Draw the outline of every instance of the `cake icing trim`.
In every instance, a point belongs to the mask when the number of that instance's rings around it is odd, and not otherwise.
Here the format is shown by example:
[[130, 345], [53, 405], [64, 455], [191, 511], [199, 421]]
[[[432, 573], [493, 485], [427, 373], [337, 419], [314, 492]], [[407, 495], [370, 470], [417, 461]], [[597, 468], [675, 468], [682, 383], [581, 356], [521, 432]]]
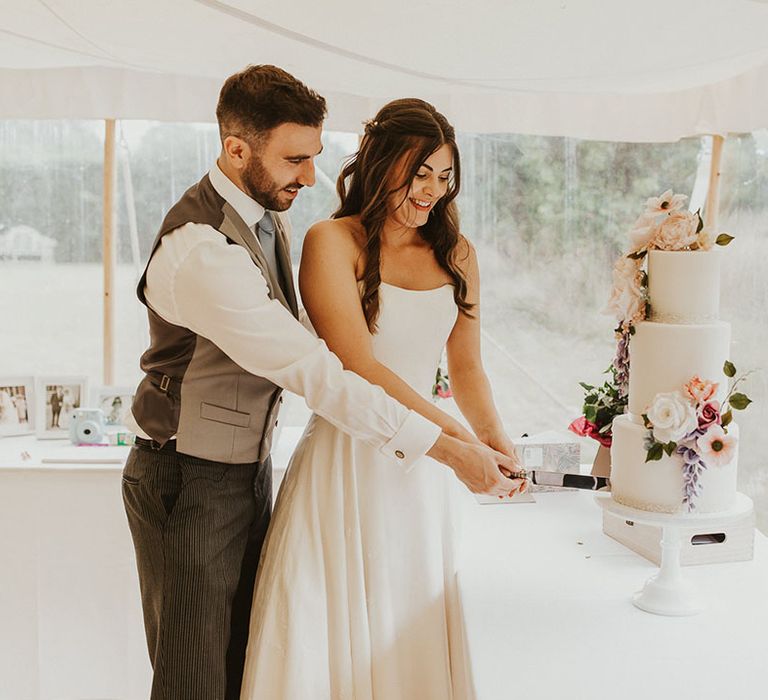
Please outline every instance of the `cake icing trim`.
[[691, 325], [700, 325], [719, 321], [719, 316], [716, 314], [701, 314], [697, 315], [687, 314], [680, 314], [668, 312], [658, 312], [652, 309], [648, 320], [654, 322], [670, 324]]
[[683, 512], [683, 506], [669, 506], [660, 504], [656, 502], [645, 501], [638, 499], [628, 498], [614, 492], [612, 495], [613, 500], [622, 505], [639, 510], [658, 513], [667, 513], [671, 514]]

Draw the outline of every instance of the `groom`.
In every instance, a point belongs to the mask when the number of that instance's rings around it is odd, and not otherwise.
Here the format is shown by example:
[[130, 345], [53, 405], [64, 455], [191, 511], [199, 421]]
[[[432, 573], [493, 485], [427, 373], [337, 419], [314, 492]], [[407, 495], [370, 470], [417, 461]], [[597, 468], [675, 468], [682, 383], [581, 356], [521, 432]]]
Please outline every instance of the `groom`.
[[271, 511], [270, 445], [284, 388], [304, 396], [311, 409], [357, 438], [375, 444], [392, 459], [392, 469], [409, 469], [425, 453], [449, 466], [472, 491], [501, 495], [519, 484], [502, 476], [498, 465], [513, 472], [516, 462], [483, 446], [459, 442], [355, 374], [343, 370], [340, 361], [300, 322], [289, 253], [288, 222], [279, 213], [288, 210], [302, 187], [315, 184], [313, 159], [321, 152], [321, 130], [326, 111], [324, 99], [278, 67], [251, 66], [225, 81], [216, 110], [223, 150], [213, 168], [173, 206], [162, 223], [137, 291], [149, 314], [150, 345], [140, 360], [145, 376], [138, 387], [132, 409], [137, 435], [123, 473], [123, 497], [136, 552], [148, 646], [153, 669], [152, 700], [215, 700], [239, 697], [255, 574]]

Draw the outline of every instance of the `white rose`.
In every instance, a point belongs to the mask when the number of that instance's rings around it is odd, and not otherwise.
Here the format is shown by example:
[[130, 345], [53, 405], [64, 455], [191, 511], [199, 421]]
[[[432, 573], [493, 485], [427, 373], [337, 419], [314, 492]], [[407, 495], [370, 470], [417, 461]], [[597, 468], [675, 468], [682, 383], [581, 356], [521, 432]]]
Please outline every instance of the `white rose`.
[[680, 391], [675, 392], [657, 394], [647, 412], [647, 416], [653, 427], [653, 436], [656, 441], [663, 444], [678, 441], [699, 426], [695, 407]]

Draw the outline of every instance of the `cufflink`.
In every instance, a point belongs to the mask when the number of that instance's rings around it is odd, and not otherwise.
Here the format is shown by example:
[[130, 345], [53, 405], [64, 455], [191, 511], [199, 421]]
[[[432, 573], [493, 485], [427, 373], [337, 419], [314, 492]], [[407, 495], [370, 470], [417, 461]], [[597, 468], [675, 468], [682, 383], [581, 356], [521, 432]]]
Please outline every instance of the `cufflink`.
[[399, 459], [404, 459], [405, 455], [402, 450], [396, 450], [394, 454]]

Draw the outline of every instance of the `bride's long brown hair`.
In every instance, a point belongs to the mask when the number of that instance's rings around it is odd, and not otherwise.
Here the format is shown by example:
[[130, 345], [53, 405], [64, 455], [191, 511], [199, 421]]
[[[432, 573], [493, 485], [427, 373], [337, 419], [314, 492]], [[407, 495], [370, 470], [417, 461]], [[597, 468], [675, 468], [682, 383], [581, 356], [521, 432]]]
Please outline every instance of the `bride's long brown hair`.
[[[381, 235], [389, 210], [388, 199], [402, 190], [404, 203], [411, 184], [419, 169], [429, 156], [447, 143], [453, 152], [453, 170], [446, 193], [434, 206], [426, 223], [418, 229], [419, 234], [430, 245], [438, 263], [452, 277], [455, 303], [467, 316], [473, 305], [467, 302], [467, 281], [456, 261], [460, 239], [458, 210], [454, 201], [460, 190], [460, 160], [453, 127], [431, 104], [419, 99], [408, 98], [393, 101], [384, 106], [372, 121], [368, 121], [358, 152], [347, 160], [337, 181], [340, 205], [333, 218], [358, 215], [365, 232], [365, 265], [362, 277], [362, 304], [369, 331], [374, 334], [379, 313], [379, 303]], [[402, 163], [400, 181], [395, 179], [394, 169]]]

